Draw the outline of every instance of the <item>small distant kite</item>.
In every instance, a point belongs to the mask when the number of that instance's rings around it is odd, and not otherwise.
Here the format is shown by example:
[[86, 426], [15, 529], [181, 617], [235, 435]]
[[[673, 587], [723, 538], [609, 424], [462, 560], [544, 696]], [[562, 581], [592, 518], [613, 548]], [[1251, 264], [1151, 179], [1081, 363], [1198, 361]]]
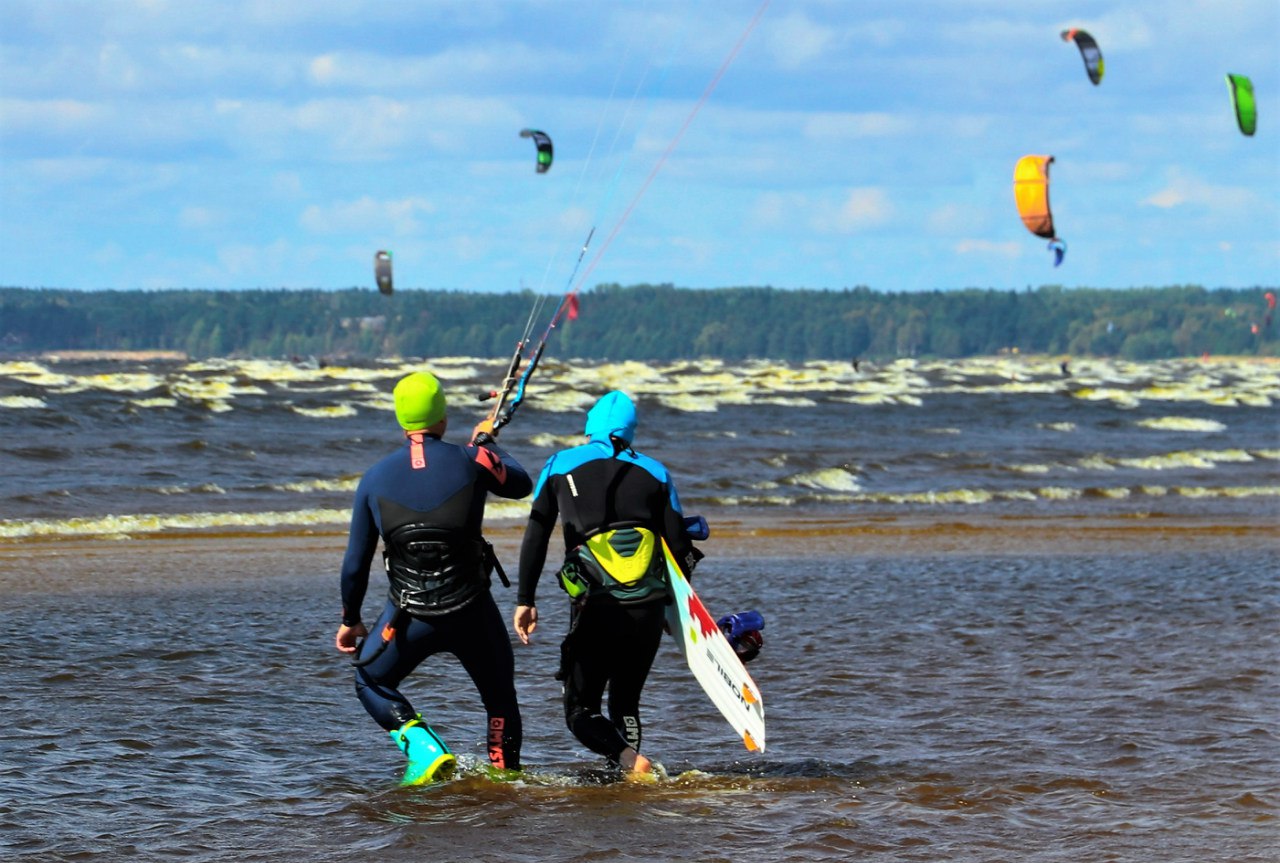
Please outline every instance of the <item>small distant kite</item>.
[[1061, 38], [1065, 41], [1074, 41], [1080, 51], [1089, 78], [1095, 86], [1100, 84], [1105, 71], [1104, 62], [1098, 44], [1090, 34], [1083, 30], [1072, 28], [1061, 32]]
[[380, 292], [385, 295], [391, 295], [393, 291], [392, 268], [392, 257], [390, 252], [381, 249], [374, 255], [374, 268], [375, 278]]
[[532, 129], [523, 129], [520, 133], [521, 137], [533, 139], [537, 149], [536, 173], [545, 173], [550, 169], [553, 159], [553, 147], [551, 138], [544, 132]]
[[1026, 228], [1037, 236], [1050, 240], [1049, 247], [1055, 254], [1055, 267], [1061, 264], [1066, 251], [1066, 242], [1056, 236], [1049, 201], [1049, 166], [1054, 160], [1054, 156], [1027, 155], [1017, 161], [1014, 173], [1014, 195], [1019, 214]]
[[1244, 75], [1228, 74], [1227, 79], [1233, 101], [1237, 121], [1240, 131], [1247, 136], [1253, 136], [1256, 130], [1257, 113], [1252, 81]]

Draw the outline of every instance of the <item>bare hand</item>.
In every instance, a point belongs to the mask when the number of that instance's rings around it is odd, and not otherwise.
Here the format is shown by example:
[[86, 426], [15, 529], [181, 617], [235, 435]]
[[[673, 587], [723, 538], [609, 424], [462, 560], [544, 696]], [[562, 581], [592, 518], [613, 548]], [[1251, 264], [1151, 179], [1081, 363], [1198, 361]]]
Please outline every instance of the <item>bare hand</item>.
[[521, 605], [515, 609], [513, 624], [515, 631], [523, 644], [528, 644], [532, 633], [536, 629], [538, 616], [536, 607]]
[[358, 623], [352, 626], [340, 625], [335, 638], [335, 645], [338, 651], [348, 654], [356, 652], [358, 641], [368, 635], [367, 630], [363, 623]]
[[494, 428], [494, 420], [487, 418], [476, 425], [473, 430], [471, 441], [474, 442], [483, 434], [487, 435], [491, 440], [496, 440], [497, 436], [497, 432]]

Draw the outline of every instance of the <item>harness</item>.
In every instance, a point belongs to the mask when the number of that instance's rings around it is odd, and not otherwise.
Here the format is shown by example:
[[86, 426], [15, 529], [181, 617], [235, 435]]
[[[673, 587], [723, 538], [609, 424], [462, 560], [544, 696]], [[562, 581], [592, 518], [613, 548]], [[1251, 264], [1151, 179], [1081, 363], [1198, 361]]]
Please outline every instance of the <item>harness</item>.
[[434, 616], [459, 610], [489, 588], [489, 576], [493, 569], [492, 547], [482, 539], [457, 539], [452, 532], [420, 523], [407, 523], [390, 530], [384, 538], [384, 562], [389, 582], [389, 597], [396, 607], [416, 616]]
[[605, 529], [590, 536], [583, 543], [567, 553], [565, 563], [558, 574], [561, 587], [572, 598], [606, 596], [620, 604], [634, 604], [667, 597], [666, 564], [657, 535], [647, 528], [631, 525]]

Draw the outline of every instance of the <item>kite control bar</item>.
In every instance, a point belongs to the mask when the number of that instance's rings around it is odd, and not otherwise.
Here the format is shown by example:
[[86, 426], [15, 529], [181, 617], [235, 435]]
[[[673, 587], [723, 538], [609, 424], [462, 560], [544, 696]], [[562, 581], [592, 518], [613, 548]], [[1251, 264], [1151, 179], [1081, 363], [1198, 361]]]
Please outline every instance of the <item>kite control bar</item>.
[[531, 356], [520, 374], [525, 349], [529, 341], [534, 319], [541, 303], [536, 301], [527, 321], [524, 333], [516, 346], [501, 389], [480, 393], [477, 397], [479, 401], [497, 400], [486, 417], [492, 428], [492, 433], [480, 432], [472, 443], [481, 444], [490, 442], [501, 428], [508, 424], [525, 399], [528, 381], [542, 358], [549, 338], [562, 316], [567, 313], [571, 319], [576, 317], [577, 301], [577, 291], [572, 284], [594, 234], [594, 225], [589, 232], [568, 281], [571, 288], [562, 298]]

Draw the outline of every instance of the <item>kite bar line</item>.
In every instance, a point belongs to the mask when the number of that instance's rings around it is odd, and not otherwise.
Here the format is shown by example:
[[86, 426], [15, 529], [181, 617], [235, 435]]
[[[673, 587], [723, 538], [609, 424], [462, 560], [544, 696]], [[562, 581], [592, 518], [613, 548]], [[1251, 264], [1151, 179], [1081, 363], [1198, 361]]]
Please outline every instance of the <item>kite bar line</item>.
[[523, 332], [515, 348], [500, 390], [492, 390], [479, 393], [477, 398], [481, 401], [497, 398], [498, 399], [487, 418], [491, 421], [495, 421], [501, 413], [515, 383], [523, 357], [523, 350], [531, 335], [536, 315], [542, 304], [540, 296], [533, 304]]
[[[590, 169], [594, 162], [596, 151], [605, 126], [609, 108], [615, 101], [624, 72], [627, 58], [631, 55], [632, 45], [628, 40], [625, 54], [616, 71], [605, 106], [601, 112], [591, 143], [570, 196], [570, 204], [576, 204]], [[653, 59], [649, 58], [638, 80], [608, 146], [607, 156], [612, 156], [622, 135], [627, 119], [631, 114], [653, 67]], [[635, 150], [629, 150], [607, 184], [603, 200], [595, 209], [597, 216], [590, 220], [594, 223], [599, 221], [598, 214], [603, 211], [619, 187], [624, 170]], [[673, 59], [679, 55], [684, 36], [674, 42], [660, 79], [664, 79]], [[546, 283], [558, 253], [553, 251], [538, 286], [539, 293]], [[575, 275], [581, 262], [581, 256], [574, 268]], [[570, 288], [573, 280], [572, 275], [565, 290]], [[647, 112], [653, 112], [652, 99]]]
[[[517, 344], [501, 390], [480, 394], [481, 401], [491, 398], [498, 399], [488, 416], [494, 435], [504, 426], [509, 423], [525, 398], [527, 383], [537, 366], [544, 352], [548, 340], [567, 303], [576, 303], [576, 296], [570, 291], [563, 296], [547, 328], [525, 364], [523, 373], [517, 378], [525, 347], [529, 341], [534, 317], [541, 304], [541, 297], [536, 301], [526, 325], [524, 335]], [[570, 285], [587, 251], [595, 230], [594, 225], [586, 237], [569, 280]], [[478, 444], [487, 442], [492, 439], [492, 435], [482, 432], [472, 442]]]
[[[575, 285], [575, 279], [595, 232], [594, 225], [583, 244], [567, 284], [567, 289], [556, 308], [541, 338], [524, 365], [524, 371], [516, 378], [528, 340], [530, 325], [526, 324], [525, 335], [517, 345], [501, 391], [482, 394], [481, 399], [498, 398], [488, 417], [495, 433], [509, 422], [524, 400], [527, 383], [544, 353], [548, 339], [564, 315], [574, 316], [581, 286], [598, 264], [603, 254], [628, 220], [636, 206], [667, 161], [763, 16], [771, 0], [763, 0], [734, 45], [639, 188]], [[483, 443], [491, 437], [482, 432], [474, 442]]]
[[[685, 119], [682, 125], [670, 142], [594, 256], [575, 287], [569, 292], [575, 296], [600, 261], [603, 255], [629, 218], [634, 209], [681, 140], [731, 64], [735, 59], [749, 36], [763, 16], [771, 0], [763, 1]], [[561, 310], [566, 305], [562, 301]]]

